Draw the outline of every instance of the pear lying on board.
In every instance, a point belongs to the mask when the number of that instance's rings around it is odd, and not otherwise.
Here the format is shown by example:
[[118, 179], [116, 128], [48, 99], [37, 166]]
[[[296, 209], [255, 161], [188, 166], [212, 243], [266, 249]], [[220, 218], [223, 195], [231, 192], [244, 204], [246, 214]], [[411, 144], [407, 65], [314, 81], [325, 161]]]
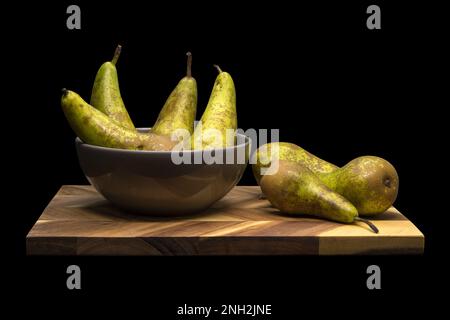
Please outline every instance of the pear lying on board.
[[256, 162], [252, 167], [254, 175], [259, 184], [261, 177], [261, 168], [268, 167], [273, 159], [286, 160], [297, 162], [302, 164], [313, 172], [323, 182], [331, 189], [340, 194], [350, 201], [358, 210], [359, 215], [373, 215], [381, 213], [385, 211], [393, 204], [397, 197], [399, 181], [398, 175], [394, 167], [387, 161], [381, 158], [372, 156], [359, 157], [351, 161], [345, 167], [340, 168], [313, 155], [295, 144], [283, 142], [276, 142], [263, 145], [255, 152]]
[[260, 183], [261, 189], [274, 207], [278, 208], [281, 212], [289, 214], [309, 215], [343, 223], [352, 223], [356, 221], [361, 221], [369, 225], [374, 232], [378, 232], [378, 229], [370, 222], [364, 219], [358, 218], [358, 212], [351, 202], [339, 194], [330, 189], [309, 169], [305, 166], [297, 162], [280, 160], [278, 170], [275, 174], [262, 176]]
[[195, 128], [192, 145], [194, 149], [209, 149], [229, 147], [235, 145], [235, 132], [237, 128], [236, 96], [234, 83], [229, 73], [222, 71], [219, 66], [215, 66], [219, 72], [216, 80], [206, 108], [201, 118], [201, 126], [199, 125]]
[[338, 167], [317, 157], [300, 147], [294, 144], [285, 142], [275, 142], [273, 143], [268, 143], [257, 149], [254, 155], [256, 160], [252, 167], [253, 173], [258, 183], [258, 185], [261, 178], [261, 168], [270, 166], [271, 159], [287, 160], [301, 163], [314, 173], [329, 173], [335, 171]]
[[113, 59], [102, 64], [97, 73], [92, 90], [90, 104], [110, 117], [119, 124], [127, 128], [135, 130], [135, 127], [126, 109], [120, 93], [116, 64], [121, 52], [121, 46], [118, 44]]
[[394, 167], [387, 161], [381, 158], [373, 156], [362, 156], [351, 161], [343, 167], [336, 170], [330, 173], [322, 174], [318, 174], [319, 179], [327, 185], [331, 189], [345, 197], [357, 208], [359, 215], [373, 215], [385, 212], [395, 201], [398, 193], [399, 181], [398, 175]]
[[106, 147], [127, 149], [140, 150], [165, 151], [173, 149], [174, 144], [169, 138], [151, 133], [149, 134], [140, 133], [134, 130], [125, 128], [102, 112], [96, 109], [84, 101], [79, 95], [72, 91], [64, 89], [61, 100], [62, 108], [67, 119], [73, 130], [82, 141], [89, 144]]
[[[196, 81], [192, 76], [191, 70], [192, 60], [192, 56], [190, 52], [188, 52], [187, 71], [186, 76], [181, 79], [166, 101], [151, 131], [154, 133], [171, 137], [173, 134], [177, 135], [177, 131], [180, 134], [184, 133], [176, 130], [180, 129], [184, 131], [189, 134], [189, 139], [192, 134], [194, 129], [194, 123], [196, 115], [197, 101], [197, 88]], [[178, 136], [177, 141], [182, 140], [183, 136]]]

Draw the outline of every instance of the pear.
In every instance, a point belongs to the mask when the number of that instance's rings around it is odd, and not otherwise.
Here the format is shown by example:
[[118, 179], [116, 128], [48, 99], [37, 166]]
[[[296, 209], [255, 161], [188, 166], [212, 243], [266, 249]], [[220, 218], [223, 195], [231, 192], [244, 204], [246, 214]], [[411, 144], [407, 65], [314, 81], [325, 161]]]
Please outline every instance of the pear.
[[343, 167], [332, 172], [318, 175], [319, 179], [327, 185], [331, 189], [345, 197], [357, 208], [360, 215], [373, 215], [385, 212], [395, 201], [398, 193], [399, 181], [398, 175], [394, 167], [387, 161], [381, 158], [373, 156], [362, 156], [351, 161]]
[[102, 64], [97, 73], [92, 90], [90, 104], [110, 117], [124, 127], [131, 129], [136, 129], [126, 109], [120, 93], [116, 64], [121, 52], [121, 46], [118, 44], [113, 59]]
[[309, 169], [300, 163], [291, 161], [280, 160], [278, 170], [275, 174], [262, 176], [260, 184], [262, 190], [272, 205], [284, 213], [296, 215], [297, 214], [310, 215], [342, 223], [352, 223], [356, 221], [361, 221], [366, 223], [376, 232], [378, 232], [377, 228], [370, 222], [358, 217], [358, 212], [351, 202], [339, 194], [330, 189]]
[[235, 132], [237, 128], [236, 96], [234, 83], [230, 74], [221, 70], [219, 66], [215, 65], [219, 73], [216, 79], [206, 108], [199, 123], [194, 131], [193, 144], [193, 149], [211, 149], [229, 147], [235, 145]]
[[151, 133], [149, 134], [140, 133], [134, 130], [126, 128], [122, 126], [102, 112], [93, 107], [84, 101], [79, 95], [72, 91], [64, 89], [61, 100], [62, 109], [69, 123], [73, 130], [82, 141], [89, 144], [106, 147], [138, 150], [167, 151], [172, 149], [174, 144], [169, 138]]
[[338, 167], [312, 154], [300, 147], [292, 143], [284, 142], [274, 142], [272, 143], [268, 143], [258, 148], [254, 154], [254, 162], [252, 166], [253, 174], [259, 185], [261, 177], [261, 168], [268, 167], [273, 159], [286, 160], [298, 162], [304, 165], [314, 173], [329, 173], [338, 169]]
[[[194, 123], [196, 115], [197, 101], [197, 88], [196, 81], [191, 75], [192, 55], [188, 51], [187, 72], [185, 77], [181, 79], [169, 96], [160, 112], [156, 122], [152, 128], [151, 132], [158, 134], [172, 137], [173, 134], [176, 135], [174, 140], [180, 141], [184, 138], [183, 133], [185, 132], [189, 134], [187, 141], [192, 134], [194, 129]], [[180, 129], [186, 131], [176, 131]]]

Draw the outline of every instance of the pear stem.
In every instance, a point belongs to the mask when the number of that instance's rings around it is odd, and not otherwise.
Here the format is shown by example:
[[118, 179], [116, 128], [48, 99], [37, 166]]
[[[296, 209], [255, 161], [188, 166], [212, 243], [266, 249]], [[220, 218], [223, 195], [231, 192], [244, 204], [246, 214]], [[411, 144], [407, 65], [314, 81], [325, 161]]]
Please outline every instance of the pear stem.
[[121, 51], [122, 48], [121, 45], [117, 45], [113, 58], [111, 62], [112, 62], [115, 66], [119, 58]]
[[219, 73], [222, 73], [222, 71], [220, 67], [218, 65], [214, 64], [213, 66], [217, 69]]
[[364, 223], [368, 225], [372, 230], [373, 232], [378, 233], [379, 233], [379, 231], [377, 227], [371, 222], [369, 220], [358, 217], [355, 217], [354, 219], [355, 221], [359, 221]]
[[191, 52], [187, 52], [186, 54], [188, 58], [187, 59], [187, 69], [186, 76], [190, 78], [191, 76], [192, 78], [192, 56]]

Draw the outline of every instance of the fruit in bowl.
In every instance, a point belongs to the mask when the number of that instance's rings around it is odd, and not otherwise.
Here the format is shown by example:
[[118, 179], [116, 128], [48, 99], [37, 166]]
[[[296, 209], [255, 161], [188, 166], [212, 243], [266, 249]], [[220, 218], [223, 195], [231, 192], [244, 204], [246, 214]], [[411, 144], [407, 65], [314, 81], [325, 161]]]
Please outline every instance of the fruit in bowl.
[[[236, 185], [241, 178], [246, 167], [248, 159], [249, 138], [236, 133], [237, 125], [235, 88], [231, 76], [216, 66], [219, 72], [206, 109], [201, 119], [203, 126], [194, 127], [197, 104], [197, 87], [191, 71], [192, 55], [188, 53], [186, 76], [177, 85], [169, 96], [152, 128], [148, 129], [136, 129], [126, 109], [120, 93], [116, 64], [121, 50], [119, 45], [112, 61], [104, 63], [98, 71], [93, 88], [90, 105], [74, 92], [63, 88], [61, 103], [65, 116], [76, 135], [76, 148], [82, 170], [89, 181], [103, 196], [117, 206], [134, 213], [157, 215], [180, 215], [202, 211], [221, 198]], [[179, 132], [188, 134], [184, 138]]]

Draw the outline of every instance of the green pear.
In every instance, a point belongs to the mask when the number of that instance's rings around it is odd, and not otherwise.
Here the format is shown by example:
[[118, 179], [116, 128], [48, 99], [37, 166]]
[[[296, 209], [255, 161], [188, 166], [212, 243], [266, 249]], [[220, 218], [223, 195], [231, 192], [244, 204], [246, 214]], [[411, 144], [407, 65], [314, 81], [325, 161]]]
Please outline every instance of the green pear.
[[194, 131], [192, 143], [194, 149], [209, 149], [229, 147], [235, 145], [235, 132], [237, 128], [236, 99], [235, 87], [232, 78], [229, 73], [222, 71], [216, 64], [215, 66], [219, 72], [215, 81], [213, 89], [206, 108], [199, 123]]
[[106, 147], [138, 150], [167, 151], [172, 149], [174, 144], [169, 138], [151, 133], [151, 134], [140, 133], [134, 130], [126, 128], [122, 126], [102, 112], [93, 107], [84, 101], [79, 95], [72, 91], [63, 89], [61, 103], [63, 111], [69, 123], [73, 130], [82, 141], [89, 144]]
[[116, 64], [121, 52], [121, 46], [118, 44], [113, 59], [102, 64], [97, 73], [92, 90], [90, 104], [110, 117], [119, 124], [130, 129], [136, 129], [126, 109], [120, 93]]
[[286, 160], [297, 162], [302, 164], [314, 173], [329, 173], [335, 171], [338, 167], [312, 154], [300, 147], [292, 143], [282, 142], [275, 142], [271, 143], [268, 143], [258, 148], [254, 154], [255, 162], [252, 166], [253, 173], [259, 185], [261, 177], [261, 168], [268, 167], [273, 159]]
[[[189, 133], [188, 140], [192, 134], [194, 129], [194, 123], [196, 115], [197, 101], [197, 88], [196, 81], [192, 76], [191, 72], [192, 56], [190, 52], [188, 52], [187, 73], [185, 77], [181, 79], [166, 101], [151, 131], [154, 133], [171, 137], [174, 133], [176, 136], [174, 140], [180, 141], [184, 138], [183, 134], [184, 132]], [[177, 131], [181, 129], [182, 131]]]
[[340, 194], [350, 201], [357, 209], [360, 215], [373, 215], [385, 212], [395, 201], [398, 193], [399, 181], [398, 175], [394, 167], [387, 161], [381, 158], [373, 156], [362, 156], [351, 161], [343, 167], [332, 172], [318, 175], [319, 179], [327, 185], [331, 189]]
[[378, 232], [377, 228], [371, 223], [358, 217], [358, 211], [346, 198], [328, 188], [312, 171], [302, 164], [297, 162], [292, 161], [280, 160], [277, 172], [271, 175], [265, 175], [261, 177], [260, 185], [262, 190], [271, 204], [282, 212], [295, 215], [298, 214], [310, 215], [342, 223], [352, 223], [356, 221], [362, 221], [366, 223], [376, 232]]

